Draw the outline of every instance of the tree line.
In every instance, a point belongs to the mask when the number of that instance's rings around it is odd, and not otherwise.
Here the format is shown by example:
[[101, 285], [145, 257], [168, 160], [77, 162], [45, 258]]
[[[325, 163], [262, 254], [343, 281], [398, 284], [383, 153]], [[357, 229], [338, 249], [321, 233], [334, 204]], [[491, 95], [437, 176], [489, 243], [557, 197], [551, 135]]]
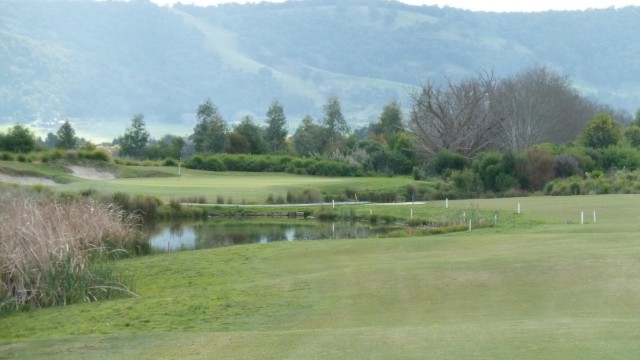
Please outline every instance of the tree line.
[[[574, 88], [568, 79], [543, 66], [524, 71], [509, 78], [497, 80], [488, 72], [457, 82], [451, 81], [442, 86], [427, 82], [411, 95], [410, 111], [406, 117], [400, 104], [394, 100], [384, 106], [376, 122], [351, 131], [342, 113], [340, 100], [335, 96], [329, 97], [324, 106], [324, 115], [319, 121], [307, 115], [293, 132], [289, 131], [283, 104], [274, 99], [265, 114], [265, 122], [261, 126], [249, 115], [231, 129], [210, 98], [199, 105], [196, 112], [196, 124], [191, 134], [185, 137], [166, 135], [159, 139], [151, 139], [142, 114], [136, 114], [123, 134], [112, 142], [119, 147], [118, 157], [157, 160], [161, 159], [184, 160], [195, 168], [214, 170], [235, 169], [290, 169], [285, 171], [304, 173], [303, 167], [311, 163], [291, 161], [291, 157], [326, 159], [325, 168], [311, 171], [316, 174], [412, 174], [417, 180], [430, 175], [453, 176], [452, 180], [462, 188], [500, 192], [512, 188], [539, 190], [544, 182], [552, 178], [570, 176], [596, 169], [606, 170], [611, 167], [634, 169], [640, 166], [633, 154], [640, 158], [640, 110], [635, 118], [583, 97]], [[5, 134], [0, 133], [0, 151], [27, 152], [36, 148], [38, 142], [26, 127], [16, 125]], [[60, 149], [74, 149], [85, 141], [76, 137], [72, 125], [67, 120], [55, 134], [48, 134], [46, 142]], [[272, 155], [273, 164], [256, 161], [239, 160], [230, 155]], [[604, 151], [612, 147], [624, 148], [630, 151]], [[223, 153], [231, 156], [214, 158]], [[544, 171], [539, 167], [548, 164]]]

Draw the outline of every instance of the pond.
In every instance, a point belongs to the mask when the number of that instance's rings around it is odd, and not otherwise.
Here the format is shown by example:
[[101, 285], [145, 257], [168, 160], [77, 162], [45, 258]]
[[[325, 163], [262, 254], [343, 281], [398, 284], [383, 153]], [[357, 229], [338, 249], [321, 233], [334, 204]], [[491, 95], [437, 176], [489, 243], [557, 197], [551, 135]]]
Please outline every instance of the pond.
[[222, 247], [243, 244], [266, 243], [282, 241], [291, 241], [362, 238], [376, 237], [399, 231], [404, 228], [398, 225], [376, 225], [360, 222], [324, 222], [313, 220], [226, 220], [209, 220], [190, 222], [158, 223], [149, 227], [146, 231], [151, 247], [157, 251], [167, 251], [205, 249]]

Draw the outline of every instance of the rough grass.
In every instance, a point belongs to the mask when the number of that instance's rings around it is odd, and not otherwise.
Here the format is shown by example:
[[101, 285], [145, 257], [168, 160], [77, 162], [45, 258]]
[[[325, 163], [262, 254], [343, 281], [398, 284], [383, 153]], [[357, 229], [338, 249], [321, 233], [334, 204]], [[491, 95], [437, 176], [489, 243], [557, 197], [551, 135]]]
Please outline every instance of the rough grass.
[[46, 198], [5, 188], [0, 201], [0, 312], [46, 306], [65, 305], [71, 303], [109, 298], [122, 291], [128, 293], [127, 287], [119, 281], [118, 277], [99, 256], [107, 252], [128, 248], [135, 239], [133, 226], [135, 218], [112, 206], [84, 199], [68, 203], [62, 203]]
[[[637, 245], [640, 215], [629, 209], [639, 209], [640, 199], [634, 196], [585, 197], [484, 200], [478, 206], [515, 211], [513, 200], [521, 202], [522, 217], [531, 217], [539, 224], [522, 230], [505, 222], [496, 228], [467, 233], [419, 238], [321, 241], [241, 246], [120, 260], [119, 269], [135, 274], [139, 299], [126, 299], [13, 314], [0, 320], [0, 357], [71, 359], [89, 358], [280, 359], [338, 359], [351, 358], [458, 359], [462, 358], [511, 359], [569, 359], [634, 358], [640, 350], [640, 313], [636, 304], [640, 294], [640, 249]], [[598, 224], [565, 223], [564, 219], [582, 209], [595, 208], [600, 214]]]

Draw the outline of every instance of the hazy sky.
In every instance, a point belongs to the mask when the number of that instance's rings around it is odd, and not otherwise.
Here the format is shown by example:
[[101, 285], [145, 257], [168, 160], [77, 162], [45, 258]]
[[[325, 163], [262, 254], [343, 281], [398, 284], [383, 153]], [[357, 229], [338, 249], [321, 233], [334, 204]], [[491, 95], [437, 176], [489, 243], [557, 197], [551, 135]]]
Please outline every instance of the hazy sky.
[[[403, 2], [414, 5], [429, 5], [448, 6], [465, 9], [483, 11], [532, 11], [559, 10], [582, 10], [590, 8], [598, 8], [623, 7], [629, 5], [633, 5], [640, 6], [640, 0], [544, 0], [528, 1], [498, 0], [494, 1], [490, 0], [481, 1], [475, 0], [454, 0], [440, 1], [418, 0], [399, 0]], [[151, 0], [159, 5], [165, 5], [180, 2], [187, 4], [193, 4], [205, 6], [226, 3], [251, 3], [262, 2], [258, 0]], [[271, 2], [282, 2], [285, 0], [267, 0]]]

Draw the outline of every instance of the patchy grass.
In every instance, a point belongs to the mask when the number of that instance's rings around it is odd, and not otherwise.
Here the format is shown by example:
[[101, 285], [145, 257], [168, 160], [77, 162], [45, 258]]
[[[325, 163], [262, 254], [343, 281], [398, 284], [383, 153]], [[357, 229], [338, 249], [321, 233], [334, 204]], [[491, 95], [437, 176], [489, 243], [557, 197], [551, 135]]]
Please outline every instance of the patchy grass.
[[[504, 221], [498, 227], [474, 232], [419, 238], [321, 241], [244, 246], [161, 255], [118, 261], [119, 269], [135, 275], [136, 289], [141, 298], [78, 305], [13, 314], [0, 320], [0, 357], [69, 359], [92, 358], [137, 358], [234, 359], [259, 358], [328, 359], [360, 358], [453, 359], [467, 358], [570, 359], [632, 358], [639, 352], [640, 316], [636, 303], [640, 295], [640, 247], [636, 246], [640, 221], [638, 213], [628, 210], [640, 208], [640, 198], [630, 195], [593, 197], [500, 199], [478, 201], [478, 207], [515, 213], [514, 201], [521, 201], [521, 220], [534, 219], [534, 225], [521, 229]], [[598, 223], [567, 224], [565, 219], [580, 209], [598, 210]], [[451, 202], [451, 207], [466, 205], [462, 202]]]

